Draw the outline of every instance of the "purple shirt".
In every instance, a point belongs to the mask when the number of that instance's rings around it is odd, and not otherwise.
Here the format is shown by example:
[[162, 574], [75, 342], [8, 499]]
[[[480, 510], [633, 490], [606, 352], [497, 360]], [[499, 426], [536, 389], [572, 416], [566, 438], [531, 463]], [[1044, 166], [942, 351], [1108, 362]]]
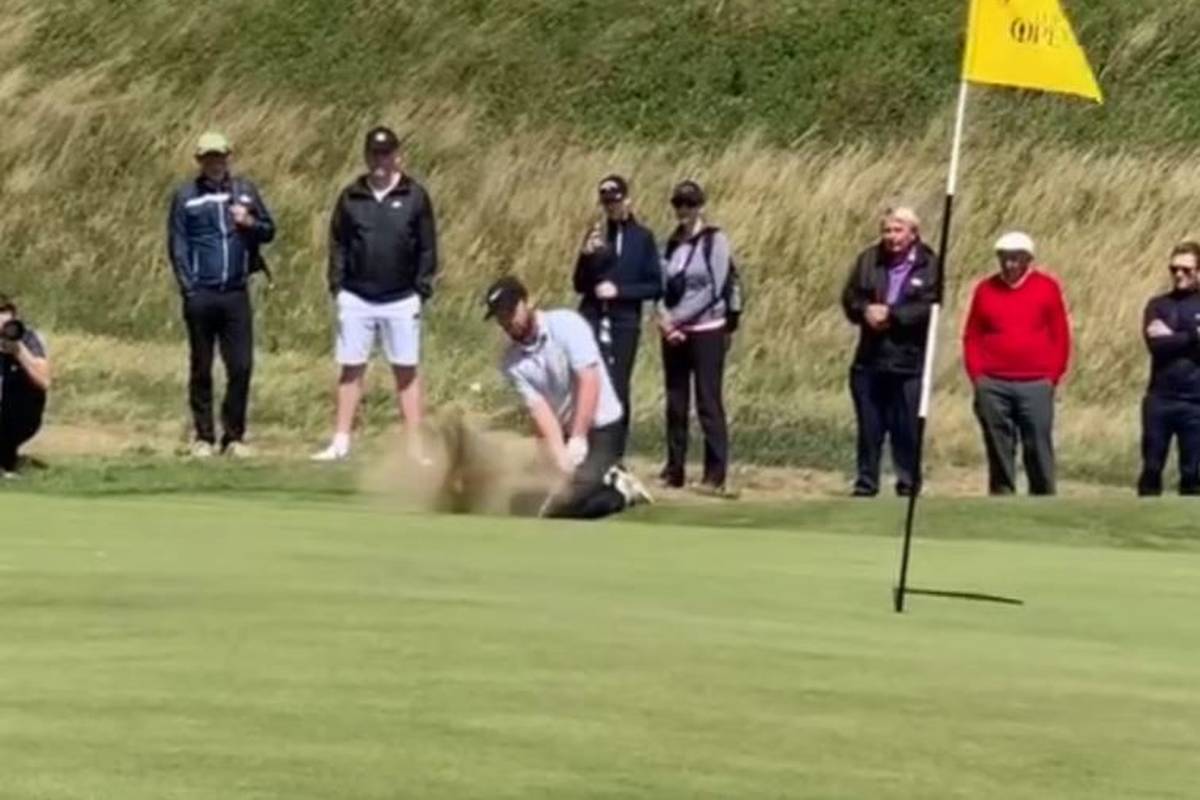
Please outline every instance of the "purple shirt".
[[888, 267], [888, 284], [886, 296], [886, 304], [893, 307], [899, 300], [904, 286], [916, 265], [917, 248], [914, 246], [898, 261]]

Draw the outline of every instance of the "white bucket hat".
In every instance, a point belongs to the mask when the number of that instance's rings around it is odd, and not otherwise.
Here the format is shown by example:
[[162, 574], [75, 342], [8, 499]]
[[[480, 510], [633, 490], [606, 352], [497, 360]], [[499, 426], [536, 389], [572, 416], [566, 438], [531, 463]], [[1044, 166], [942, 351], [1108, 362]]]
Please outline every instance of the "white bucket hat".
[[1033, 239], [1025, 233], [1016, 231], [1003, 234], [996, 242], [994, 248], [998, 252], [1021, 252], [1029, 254], [1031, 256], [1035, 255], [1035, 247]]

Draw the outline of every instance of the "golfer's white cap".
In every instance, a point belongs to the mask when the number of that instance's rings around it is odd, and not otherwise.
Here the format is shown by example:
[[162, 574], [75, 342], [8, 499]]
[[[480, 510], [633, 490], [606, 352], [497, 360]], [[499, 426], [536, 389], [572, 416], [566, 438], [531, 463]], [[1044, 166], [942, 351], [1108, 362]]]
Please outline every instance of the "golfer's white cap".
[[1035, 255], [1035, 247], [1033, 239], [1025, 233], [1017, 231], [1005, 233], [996, 242], [994, 248], [997, 252], [1022, 252], [1031, 255]]

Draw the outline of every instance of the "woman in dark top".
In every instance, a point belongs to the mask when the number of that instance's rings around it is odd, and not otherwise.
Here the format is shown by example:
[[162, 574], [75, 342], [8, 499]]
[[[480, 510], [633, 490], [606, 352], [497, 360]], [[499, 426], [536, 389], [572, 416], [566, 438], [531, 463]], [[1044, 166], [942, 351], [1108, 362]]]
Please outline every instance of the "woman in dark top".
[[627, 180], [618, 175], [610, 175], [599, 183], [599, 200], [604, 217], [594, 225], [585, 238], [575, 267], [574, 288], [581, 296], [580, 311], [593, 329], [608, 367], [615, 389], [624, 409], [620, 453], [624, 457], [632, 414], [631, 383], [641, 330], [643, 302], [656, 300], [660, 296], [662, 285], [660, 258], [653, 233], [638, 222], [632, 211]]

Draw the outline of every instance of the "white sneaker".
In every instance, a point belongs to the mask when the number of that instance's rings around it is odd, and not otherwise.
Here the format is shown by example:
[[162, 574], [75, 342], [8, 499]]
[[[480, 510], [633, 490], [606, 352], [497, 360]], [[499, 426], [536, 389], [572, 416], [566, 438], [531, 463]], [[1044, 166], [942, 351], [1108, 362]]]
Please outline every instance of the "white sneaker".
[[224, 454], [235, 459], [246, 459], [253, 458], [256, 454], [253, 448], [245, 443], [240, 441], [229, 442], [224, 451]]
[[191, 445], [187, 454], [192, 458], [197, 459], [205, 459], [212, 458], [215, 453], [213, 445], [207, 441], [199, 440], [195, 440]]
[[631, 473], [618, 466], [612, 468], [606, 477], [606, 481], [624, 497], [628, 507], [640, 505], [651, 505], [655, 502], [653, 497], [639, 479]]
[[310, 461], [315, 462], [333, 462], [342, 461], [348, 459], [350, 453], [348, 449], [344, 448], [340, 448], [331, 444], [326, 448], [310, 457]]
[[18, 473], [8, 471], [0, 472], [0, 480], [18, 480], [20, 477]]

